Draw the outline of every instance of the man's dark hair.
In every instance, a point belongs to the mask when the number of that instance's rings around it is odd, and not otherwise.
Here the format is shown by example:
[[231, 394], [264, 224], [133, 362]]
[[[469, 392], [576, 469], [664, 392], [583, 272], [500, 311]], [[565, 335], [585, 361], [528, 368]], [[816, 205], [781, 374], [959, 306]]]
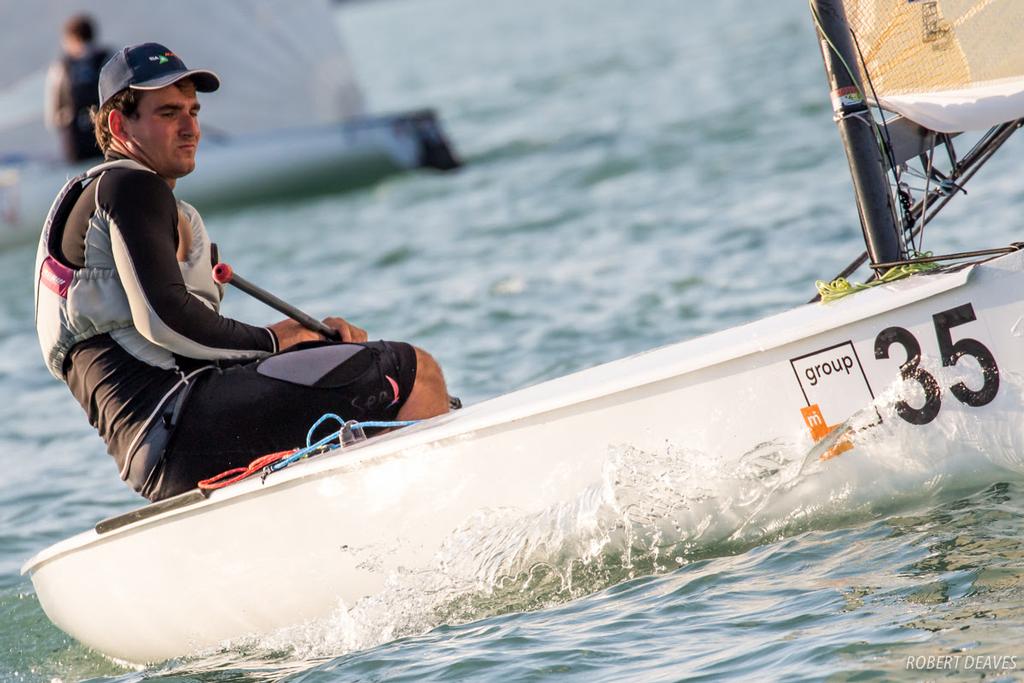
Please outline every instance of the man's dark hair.
[[93, 19], [85, 14], [81, 14], [70, 17], [64, 24], [64, 34], [74, 36], [86, 43], [92, 42], [95, 34]]
[[108, 125], [109, 115], [112, 110], [117, 109], [124, 115], [128, 117], [136, 117], [142, 93], [127, 87], [113, 96], [100, 108], [93, 107], [91, 112], [97, 143], [101, 151], [106, 153], [113, 139]]

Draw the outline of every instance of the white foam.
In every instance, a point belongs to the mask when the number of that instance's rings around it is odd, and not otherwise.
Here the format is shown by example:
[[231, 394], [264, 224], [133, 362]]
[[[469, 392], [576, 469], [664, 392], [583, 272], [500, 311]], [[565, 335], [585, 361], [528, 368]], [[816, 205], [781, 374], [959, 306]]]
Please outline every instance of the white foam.
[[[900, 419], [894, 405], [901, 397], [920, 406], [913, 382], [894, 384], [823, 443], [812, 444], [806, 435], [760, 444], [739, 458], [687, 448], [685, 444], [668, 444], [659, 452], [647, 452], [626, 445], [609, 449], [602, 483], [535, 515], [504, 508], [481, 511], [451, 533], [426, 570], [392, 572], [382, 592], [351, 605], [339, 604], [330, 617], [232, 645], [254, 653], [287, 651], [292, 658], [313, 659], [369, 648], [404, 636], [422, 633], [441, 624], [460, 623], [500, 613], [529, 610], [571, 600], [635, 576], [671, 570], [694, 559], [734, 552], [803, 531], [858, 523], [898, 511], [933, 504], [995, 483], [1024, 478], [1024, 430], [1014, 418], [1024, 407], [1021, 377], [1004, 374], [998, 397], [983, 410], [962, 405], [946, 390], [940, 415], [925, 429]], [[845, 431], [854, 447], [835, 458], [820, 459], [839, 439]], [[958, 380], [952, 369], [928, 368], [945, 387]], [[968, 386], [980, 386], [980, 379], [966, 370]]]

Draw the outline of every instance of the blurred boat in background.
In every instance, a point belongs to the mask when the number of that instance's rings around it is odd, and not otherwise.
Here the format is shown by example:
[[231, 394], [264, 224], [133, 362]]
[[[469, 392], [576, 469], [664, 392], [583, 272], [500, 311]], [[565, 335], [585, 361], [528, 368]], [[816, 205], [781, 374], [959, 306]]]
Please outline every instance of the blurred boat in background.
[[46, 129], [42, 120], [46, 68], [58, 57], [60, 26], [70, 15], [85, 11], [97, 22], [99, 44], [112, 49], [138, 42], [159, 41], [179, 53], [188, 65], [212, 69], [222, 77], [222, 87], [218, 93], [202, 97], [203, 143], [198, 154], [197, 170], [178, 184], [176, 194], [204, 211], [221, 206], [307, 196], [363, 187], [397, 171], [422, 167], [450, 170], [459, 165], [433, 110], [370, 116], [338, 32], [335, 10], [327, 0], [285, 5], [266, 0], [207, 3], [191, 0], [165, 4], [124, 4], [108, 0], [87, 3], [62, 0], [30, 3], [0, 0], [0, 10], [10, 26], [23, 27], [0, 43], [0, 223], [0, 247], [35, 238], [56, 193], [66, 180], [93, 164], [67, 164], [61, 157], [56, 133]]

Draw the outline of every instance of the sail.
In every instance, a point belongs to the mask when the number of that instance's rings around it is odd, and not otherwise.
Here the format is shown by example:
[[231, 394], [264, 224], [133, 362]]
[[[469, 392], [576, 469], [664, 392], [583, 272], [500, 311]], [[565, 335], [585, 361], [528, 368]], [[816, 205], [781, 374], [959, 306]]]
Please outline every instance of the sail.
[[1024, 117], [1024, 3], [1020, 0], [843, 0], [849, 23], [863, 56], [863, 61], [880, 105], [933, 130], [951, 132], [980, 129]]
[[44, 84], [47, 67], [59, 56], [61, 27], [68, 17], [84, 11], [96, 21], [99, 44], [114, 49], [130, 44], [150, 41], [163, 43], [180, 55], [189, 67], [209, 68], [221, 75], [221, 91], [201, 97], [202, 121], [206, 134], [236, 135], [345, 120], [363, 112], [363, 100], [338, 31], [335, 13], [329, 0], [303, 0], [291, 2], [268, 0], [176, 0], [160, 3], [105, 0], [0, 0], [0, 12], [5, 28], [0, 47], [0, 155], [55, 156], [57, 147], [55, 135], [43, 127]]

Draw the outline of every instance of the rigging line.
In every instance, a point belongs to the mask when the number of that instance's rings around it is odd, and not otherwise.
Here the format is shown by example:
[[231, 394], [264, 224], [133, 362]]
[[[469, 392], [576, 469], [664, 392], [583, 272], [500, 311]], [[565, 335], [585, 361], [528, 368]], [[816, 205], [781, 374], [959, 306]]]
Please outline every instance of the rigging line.
[[816, 281], [815, 285], [819, 293], [818, 298], [825, 304], [852, 294], [895, 281], [918, 273], [941, 269], [939, 262], [956, 260], [975, 259], [972, 263], [982, 263], [995, 257], [1018, 251], [1024, 247], [1024, 243], [1014, 243], [1005, 247], [937, 255], [927, 252], [911, 258], [877, 264], [881, 268], [885, 269], [885, 273], [862, 284], [848, 282], [845, 278], [838, 278], [830, 282]]
[[895, 281], [918, 273], [941, 269], [939, 262], [970, 259], [980, 259], [972, 263], [978, 263], [990, 260], [997, 256], [1015, 252], [1024, 247], [1024, 243], [1015, 243], [1007, 247], [980, 250], [939, 255], [934, 255], [929, 252], [919, 254], [912, 258], [876, 264], [879, 268], [885, 269], [884, 274], [874, 277], [863, 284], [851, 283], [841, 276], [829, 282], [819, 281], [814, 282], [818, 292], [817, 300], [828, 303], [852, 294]]
[[[822, 27], [819, 16], [812, 0], [808, 0], [815, 26], [819, 34], [829, 46], [832, 52], [842, 64], [862, 101], [867, 106], [867, 98], [859, 78], [845, 58]], [[876, 138], [880, 143], [881, 139], [877, 124], [871, 116], [870, 110], [846, 115], [843, 118], [857, 118], [873, 128], [876, 134]], [[851, 35], [856, 43], [856, 37], [850, 28]]]
[[974, 145], [965, 155], [963, 161], [968, 161], [973, 157], [981, 154], [994, 137], [998, 136], [1002, 131], [1005, 126], [1012, 125], [1013, 122], [996, 125], [989, 129]]
[[881, 105], [872, 77], [861, 48], [857, 35], [852, 26], [848, 26], [856, 50], [860, 65], [881, 120], [881, 129], [871, 116], [871, 122], [874, 127], [879, 146], [884, 158], [888, 160], [893, 181], [890, 187], [890, 201], [893, 208], [898, 204], [901, 211], [893, 211], [897, 224], [896, 228], [898, 232], [897, 238], [901, 240], [907, 253], [913, 250], [913, 237], [909, 235], [913, 225], [913, 217], [910, 213], [911, 198], [901, 187], [901, 170], [894, 157], [892, 139], [885, 110]]
[[[977, 156], [971, 159], [969, 164], [965, 161], [959, 169], [954, 169], [962, 172], [961, 185], [966, 184], [995, 153], [1021, 125], [1024, 125], [1024, 120], [1019, 120], [1001, 125], [1002, 131], [990, 141], [988, 146], [979, 152]], [[931, 222], [944, 206], [948, 204], [957, 193], [953, 193], [940, 198], [937, 205], [930, 214], [926, 214], [923, 208], [924, 198], [919, 202], [919, 206], [915, 208], [914, 212], [921, 215], [921, 221], [912, 234], [912, 238], [923, 230], [925, 225]], [[874, 281], [877, 277], [873, 273], [868, 282]], [[966, 192], [961, 186], [962, 191]]]
[[[958, 192], [967, 193], [963, 186], [978, 171], [1018, 128], [1024, 125], [1024, 118], [994, 126], [982, 136], [962, 159], [953, 161], [948, 176], [941, 174], [933, 166], [932, 171], [940, 175], [952, 189], [941, 193], [940, 204], [924, 219], [925, 223], [930, 221], [952, 198]], [[919, 217], [925, 213], [924, 200], [919, 200], [912, 209], [912, 219], [915, 224]], [[917, 178], [928, 181], [925, 173], [907, 165], [904, 172]], [[921, 188], [910, 188], [920, 191]], [[947, 138], [946, 145], [950, 144]]]
[[[1019, 120], [999, 126], [1004, 129], [989, 141], [988, 145], [983, 149], [977, 151], [978, 153], [965, 160], [952, 171], [960, 182], [957, 187], [962, 191], [967, 192], [962, 188], [984, 165], [1006, 141], [1024, 121]], [[930, 213], [925, 213], [926, 198], [923, 197], [913, 209], [915, 222], [920, 215], [920, 222], [911, 234], [912, 238], [924, 230], [925, 225], [931, 222], [946, 205], [956, 196], [956, 192], [937, 198], [937, 204]], [[869, 281], [874, 279], [873, 275]]]
[[[867, 262], [868, 256], [867, 251], [863, 252], [840, 272], [829, 281], [832, 282], [846, 279]], [[811, 304], [819, 302], [822, 297], [820, 290], [806, 303]]]
[[[961, 161], [951, 172], [951, 177], [958, 181], [958, 189], [965, 192], [962, 187], [995, 153], [1009, 138], [1019, 128], [1024, 124], [1024, 118], [996, 126], [984, 137], [984, 141], [977, 144]], [[915, 214], [921, 213], [920, 203], [915, 208]], [[952, 195], [945, 198], [943, 205], [951, 199]], [[942, 207], [938, 207], [932, 212], [933, 216]]]
[[[956, 176], [961, 185], [965, 185], [1010, 137], [1018, 129], [1024, 126], [1024, 119], [1018, 119], [992, 128], [971, 150], [960, 162], [954, 172], [961, 174]], [[832, 279], [847, 278], [867, 262], [868, 255], [865, 250]], [[953, 193], [940, 199], [929, 215], [921, 214], [921, 226], [929, 222], [957, 195]], [[821, 300], [820, 292], [806, 303], [815, 303]], [[920, 205], [913, 209], [915, 219], [920, 210]], [[911, 237], [916, 236], [919, 226], [912, 232]], [[874, 279], [874, 273], [870, 279]]]
[[956, 152], [955, 148], [952, 142], [952, 136], [948, 133], [944, 133], [940, 136], [942, 137], [943, 145], [947, 153], [948, 158], [950, 162], [951, 169], [955, 169], [957, 165]]
[[849, 113], [843, 114], [842, 119], [844, 120], [855, 119], [875, 131], [876, 126], [867, 112], [858, 112], [856, 113]]
[[926, 176], [923, 170], [919, 170], [908, 165], [902, 171], [903, 174], [908, 175], [916, 179], [922, 180], [926, 180]]
[[1011, 246], [935, 255], [928, 253], [909, 259], [890, 262], [882, 264], [885, 267], [891, 268], [900, 266], [917, 264], [932, 263], [948, 260], [959, 260], [989, 256], [996, 256], [1015, 252], [1020, 250], [1024, 244], [1020, 243], [1013, 243]]
[[[822, 27], [820, 19], [812, 0], [808, 0], [809, 7], [818, 33], [826, 43], [842, 64], [862, 101], [867, 108], [868, 100], [857, 75]], [[894, 167], [891, 151], [887, 147], [885, 140], [888, 136], [888, 129], [886, 125], [885, 136], [872, 116], [868, 108], [863, 112], [859, 112], [854, 116], [871, 126], [875, 134], [875, 138], [882, 155], [890, 159], [890, 165], [898, 183], [898, 173]], [[905, 224], [905, 219], [893, 210], [897, 233], [896, 238], [903, 242], [904, 249], [909, 252], [913, 243], [908, 243], [907, 232], [909, 228]], [[847, 25], [863, 64], [863, 58], [855, 34], [851, 26]], [[888, 187], [889, 191], [889, 200], [891, 208], [895, 206], [892, 190]], [[877, 100], [877, 96], [871, 83], [870, 74], [867, 74], [868, 81]], [[888, 147], [892, 147], [890, 138]]]
[[[1024, 124], [1024, 119], [1002, 125], [1006, 128], [989, 142], [989, 145], [976, 156], [971, 158], [970, 164], [964, 163], [960, 169], [963, 174], [957, 177], [960, 189], [966, 192], [962, 187], [970, 180], [1020, 126]], [[946, 204], [950, 202], [957, 193], [953, 193], [940, 199], [938, 204], [929, 215], [924, 217], [922, 225], [932, 220]], [[915, 213], [919, 212], [921, 208], [915, 208]]]
[[816, 281], [815, 284], [822, 302], [828, 303], [852, 294], [908, 277], [913, 274], [940, 268], [937, 264], [924, 259], [915, 259], [908, 261], [903, 260], [882, 264], [886, 269], [884, 273], [872, 281], [861, 284], [849, 282], [843, 278], [837, 279], [830, 282]]
[[[850, 26], [850, 33], [854, 43], [863, 72], [865, 76], [874, 101], [879, 112], [881, 120], [881, 129], [876, 131], [880, 133], [884, 130], [884, 145], [880, 145], [885, 155], [889, 160], [891, 169], [898, 180], [898, 170], [892, 150], [893, 145], [892, 140], [884, 110], [880, 105], [878, 96], [873, 83], [872, 77], [865, 60], [855, 31]], [[874, 124], [877, 130], [878, 125]]]
[[843, 65], [862, 100], [866, 102], [866, 97], [860, 86], [860, 82], [840, 51], [836, 47], [821, 25], [820, 18], [814, 5], [812, 0], [808, 0], [809, 7], [811, 11], [815, 26], [819, 34], [825, 41]]
[[991, 155], [991, 151], [993, 151], [1003, 144], [1007, 138], [1024, 125], [1024, 118], [1022, 118], [994, 126], [963, 159], [961, 166], [965, 168], [979, 158]]
[[[935, 135], [933, 131], [932, 136], [932, 145], [929, 151], [925, 182], [925, 186], [922, 197], [922, 203], [921, 216], [927, 215], [928, 200], [930, 193], [931, 174], [933, 169]], [[922, 221], [918, 235], [918, 239], [917, 252], [923, 251], [923, 243], [924, 229], [926, 224]]]
[[[866, 97], [860, 87], [860, 83], [842, 54], [836, 47], [831, 39], [823, 29], [817, 10], [812, 0], [807, 0], [817, 32], [829, 47], [843, 65], [862, 99], [866, 101]], [[866, 250], [836, 277], [848, 277], [865, 263], [869, 257]], [[819, 292], [815, 297], [811, 299], [809, 303], [813, 303], [820, 300], [821, 296]]]

